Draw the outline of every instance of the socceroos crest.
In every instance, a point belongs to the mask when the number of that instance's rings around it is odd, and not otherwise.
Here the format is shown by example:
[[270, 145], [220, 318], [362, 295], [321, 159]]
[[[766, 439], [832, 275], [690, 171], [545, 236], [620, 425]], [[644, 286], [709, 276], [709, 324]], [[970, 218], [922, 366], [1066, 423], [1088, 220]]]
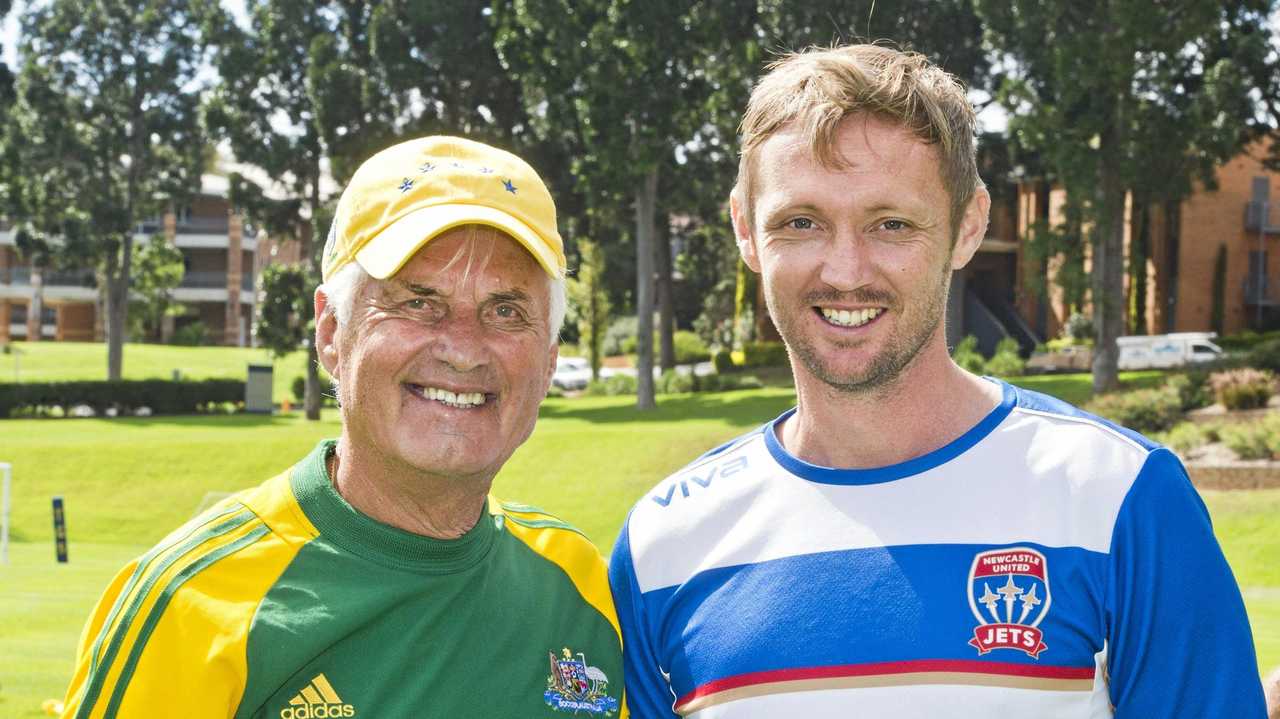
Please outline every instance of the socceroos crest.
[[544, 692], [544, 701], [555, 710], [573, 712], [585, 711], [592, 714], [611, 715], [618, 709], [618, 700], [606, 694], [609, 678], [597, 667], [589, 665], [583, 653], [575, 654], [565, 647], [559, 659], [554, 652], [549, 652], [550, 675], [547, 680], [548, 689]]
[[1047, 647], [1043, 640], [1043, 633], [1038, 627], [1048, 612], [1051, 600], [1046, 559], [1039, 551], [1024, 546], [978, 553], [969, 572], [968, 586], [969, 604], [979, 624], [974, 630], [974, 636], [968, 643], [976, 648], [981, 656], [1001, 648], [1021, 651], [1036, 659]]

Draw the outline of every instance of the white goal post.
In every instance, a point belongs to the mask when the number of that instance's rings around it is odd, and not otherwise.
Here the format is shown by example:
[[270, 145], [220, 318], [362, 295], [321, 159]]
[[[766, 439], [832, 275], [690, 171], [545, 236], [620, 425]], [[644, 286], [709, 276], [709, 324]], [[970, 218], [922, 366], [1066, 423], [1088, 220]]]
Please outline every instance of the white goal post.
[[8, 564], [9, 529], [11, 486], [11, 463], [0, 463], [0, 472], [3, 476], [2, 500], [0, 500], [0, 563]]

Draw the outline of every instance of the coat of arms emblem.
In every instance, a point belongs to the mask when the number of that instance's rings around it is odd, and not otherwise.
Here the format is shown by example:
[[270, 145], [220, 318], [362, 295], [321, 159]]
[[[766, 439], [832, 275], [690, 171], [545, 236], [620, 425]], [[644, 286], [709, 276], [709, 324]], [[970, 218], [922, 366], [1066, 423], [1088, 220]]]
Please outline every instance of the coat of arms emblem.
[[968, 643], [976, 648], [980, 655], [999, 649], [1020, 650], [1037, 660], [1046, 647], [1039, 625], [1048, 612], [1051, 600], [1046, 559], [1040, 551], [1025, 547], [1014, 547], [983, 552], [976, 555], [968, 578], [968, 599], [972, 612], [979, 623]]
[[575, 654], [565, 647], [560, 658], [553, 652], [549, 652], [550, 674], [547, 679], [548, 688], [544, 693], [544, 701], [556, 711], [584, 711], [594, 714], [611, 715], [618, 709], [618, 700], [606, 694], [609, 681], [607, 675], [599, 668], [589, 664], [581, 651]]

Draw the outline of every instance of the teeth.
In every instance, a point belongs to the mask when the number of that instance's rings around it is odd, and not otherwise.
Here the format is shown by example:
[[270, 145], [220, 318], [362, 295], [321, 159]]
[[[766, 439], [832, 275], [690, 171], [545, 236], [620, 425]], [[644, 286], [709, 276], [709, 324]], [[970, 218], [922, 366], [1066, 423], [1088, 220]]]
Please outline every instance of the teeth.
[[876, 308], [872, 308], [852, 311], [823, 308], [821, 311], [825, 319], [834, 324], [849, 327], [855, 327], [863, 325], [880, 315], [883, 310]]
[[448, 405], [458, 407], [473, 407], [484, 403], [485, 399], [484, 393], [456, 393], [440, 388], [420, 386], [424, 397], [430, 400], [439, 401]]

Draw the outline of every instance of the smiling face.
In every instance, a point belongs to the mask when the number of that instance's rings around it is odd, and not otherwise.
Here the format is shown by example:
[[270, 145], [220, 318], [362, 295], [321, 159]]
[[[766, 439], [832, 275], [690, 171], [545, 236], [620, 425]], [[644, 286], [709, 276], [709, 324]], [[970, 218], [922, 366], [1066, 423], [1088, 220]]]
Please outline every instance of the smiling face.
[[401, 270], [387, 280], [368, 280], [357, 292], [350, 321], [339, 327], [331, 312], [321, 321], [334, 323], [328, 335], [323, 324], [318, 333], [322, 361], [338, 383], [346, 437], [387, 466], [458, 477], [491, 477], [532, 432], [539, 404], [545, 396], [555, 364], [557, 347], [549, 331], [550, 282], [546, 273], [515, 240], [492, 229], [467, 226], [447, 231], [423, 247]]
[[[754, 163], [749, 213], [735, 200], [733, 207], [735, 230], [745, 262], [762, 276], [765, 297], [772, 318], [792, 354], [798, 383], [808, 376], [842, 392], [872, 391], [894, 381], [933, 344], [944, 344], [942, 325], [951, 271], [966, 265], [985, 233], [988, 198], [984, 190], [977, 191], [955, 233], [948, 219], [950, 197], [942, 183], [937, 151], [901, 127], [861, 115], [845, 119], [837, 134], [836, 146], [845, 166], [826, 168], [814, 157], [808, 138], [789, 128], [773, 135], [760, 146]], [[945, 360], [944, 352], [929, 354]]]

